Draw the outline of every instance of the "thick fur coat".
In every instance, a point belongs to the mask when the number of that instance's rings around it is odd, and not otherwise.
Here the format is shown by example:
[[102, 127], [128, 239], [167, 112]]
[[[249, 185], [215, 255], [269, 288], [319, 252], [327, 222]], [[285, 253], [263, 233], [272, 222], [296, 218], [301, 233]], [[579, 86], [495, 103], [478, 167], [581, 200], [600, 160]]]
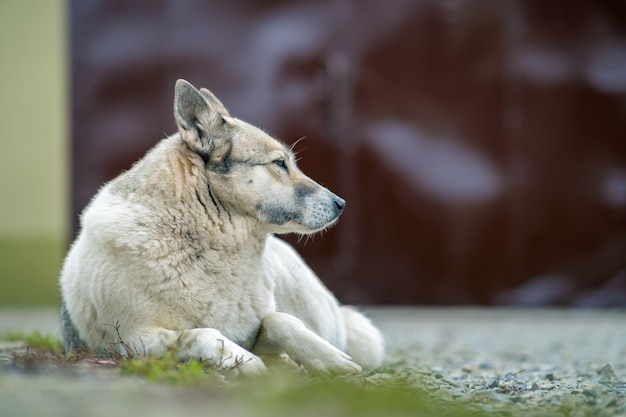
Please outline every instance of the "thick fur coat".
[[163, 140], [129, 170], [102, 187], [81, 215], [81, 229], [66, 258], [60, 280], [63, 303], [61, 319], [66, 351], [80, 350], [101, 351], [114, 349], [123, 354], [161, 355], [172, 350], [182, 359], [196, 357], [245, 374], [264, 373], [265, 365], [258, 355], [283, 352], [307, 369], [318, 372], [349, 373], [380, 366], [384, 355], [384, 341], [379, 331], [361, 313], [340, 304], [289, 244], [273, 236], [282, 233], [315, 233], [334, 224], [346, 205], [343, 200], [303, 174], [298, 168], [291, 150], [259, 129], [232, 116], [213, 94], [179, 79], [175, 87], [174, 112], [179, 132]]

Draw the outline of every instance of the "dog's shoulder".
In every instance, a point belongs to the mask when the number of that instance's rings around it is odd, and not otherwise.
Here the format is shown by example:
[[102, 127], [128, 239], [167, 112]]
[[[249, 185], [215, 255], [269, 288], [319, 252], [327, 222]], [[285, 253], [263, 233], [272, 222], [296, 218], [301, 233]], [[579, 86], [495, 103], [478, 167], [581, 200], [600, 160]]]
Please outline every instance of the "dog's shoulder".
[[[81, 215], [81, 228], [96, 241], [145, 250], [155, 246], [154, 240], [166, 245], [173, 240], [189, 241], [193, 230], [202, 227], [206, 228], [206, 217], [193, 208], [193, 204], [200, 205], [196, 198], [195, 187], [201, 187], [202, 176], [181, 150], [176, 137], [171, 137], [163, 140], [158, 144], [128, 170], [104, 185], [92, 199]], [[180, 242], [176, 242], [171, 245], [176, 248], [182, 247]]]
[[204, 178], [201, 174], [197, 159], [192, 158], [192, 154], [182, 143], [178, 134], [162, 140], [146, 153], [146, 155], [134, 163], [132, 167], [109, 182], [105, 187], [110, 193], [127, 201], [150, 205], [161, 206], [163, 202], [173, 198], [181, 193], [183, 188], [191, 188], [198, 186], [197, 181]]

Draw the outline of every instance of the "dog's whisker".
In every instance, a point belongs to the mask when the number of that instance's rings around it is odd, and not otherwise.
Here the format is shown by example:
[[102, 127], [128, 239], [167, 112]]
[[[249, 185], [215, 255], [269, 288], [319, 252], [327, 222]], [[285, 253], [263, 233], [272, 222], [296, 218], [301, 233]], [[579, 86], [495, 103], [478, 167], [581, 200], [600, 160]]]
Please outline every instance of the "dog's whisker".
[[299, 152], [300, 151], [296, 152], [294, 151], [295, 147], [303, 140], [307, 137], [305, 136], [303, 136], [298, 139], [291, 145], [289, 149], [297, 155]]

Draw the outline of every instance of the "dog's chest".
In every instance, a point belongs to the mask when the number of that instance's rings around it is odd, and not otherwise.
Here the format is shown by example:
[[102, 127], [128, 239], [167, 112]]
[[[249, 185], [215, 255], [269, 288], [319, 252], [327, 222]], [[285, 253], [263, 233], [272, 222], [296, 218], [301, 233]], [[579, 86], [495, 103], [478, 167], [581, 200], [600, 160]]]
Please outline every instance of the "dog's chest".
[[215, 328], [231, 340], [249, 349], [254, 345], [263, 317], [275, 309], [273, 290], [273, 283], [265, 278], [261, 272], [252, 268], [243, 268], [237, 271], [207, 273], [200, 268], [198, 273], [181, 276], [162, 286], [159, 292], [161, 303], [168, 305], [167, 311], [161, 310], [160, 315], [165, 327], [185, 329], [196, 328]]

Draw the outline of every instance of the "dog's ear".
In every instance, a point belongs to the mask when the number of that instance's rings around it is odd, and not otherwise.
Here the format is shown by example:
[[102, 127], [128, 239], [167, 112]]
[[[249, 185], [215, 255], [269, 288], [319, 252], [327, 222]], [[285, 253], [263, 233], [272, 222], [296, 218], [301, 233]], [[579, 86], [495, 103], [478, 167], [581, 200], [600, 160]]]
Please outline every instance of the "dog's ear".
[[230, 116], [228, 111], [218, 98], [211, 92], [205, 88], [200, 88], [200, 92], [207, 100], [210, 104], [220, 115], [225, 116]]
[[227, 164], [226, 160], [231, 148], [231, 140], [227, 131], [223, 117], [229, 115], [222, 104], [208, 91], [210, 99], [185, 80], [179, 79], [175, 84], [174, 113], [177, 125], [182, 138], [190, 148], [201, 156], [206, 161], [215, 165]]

